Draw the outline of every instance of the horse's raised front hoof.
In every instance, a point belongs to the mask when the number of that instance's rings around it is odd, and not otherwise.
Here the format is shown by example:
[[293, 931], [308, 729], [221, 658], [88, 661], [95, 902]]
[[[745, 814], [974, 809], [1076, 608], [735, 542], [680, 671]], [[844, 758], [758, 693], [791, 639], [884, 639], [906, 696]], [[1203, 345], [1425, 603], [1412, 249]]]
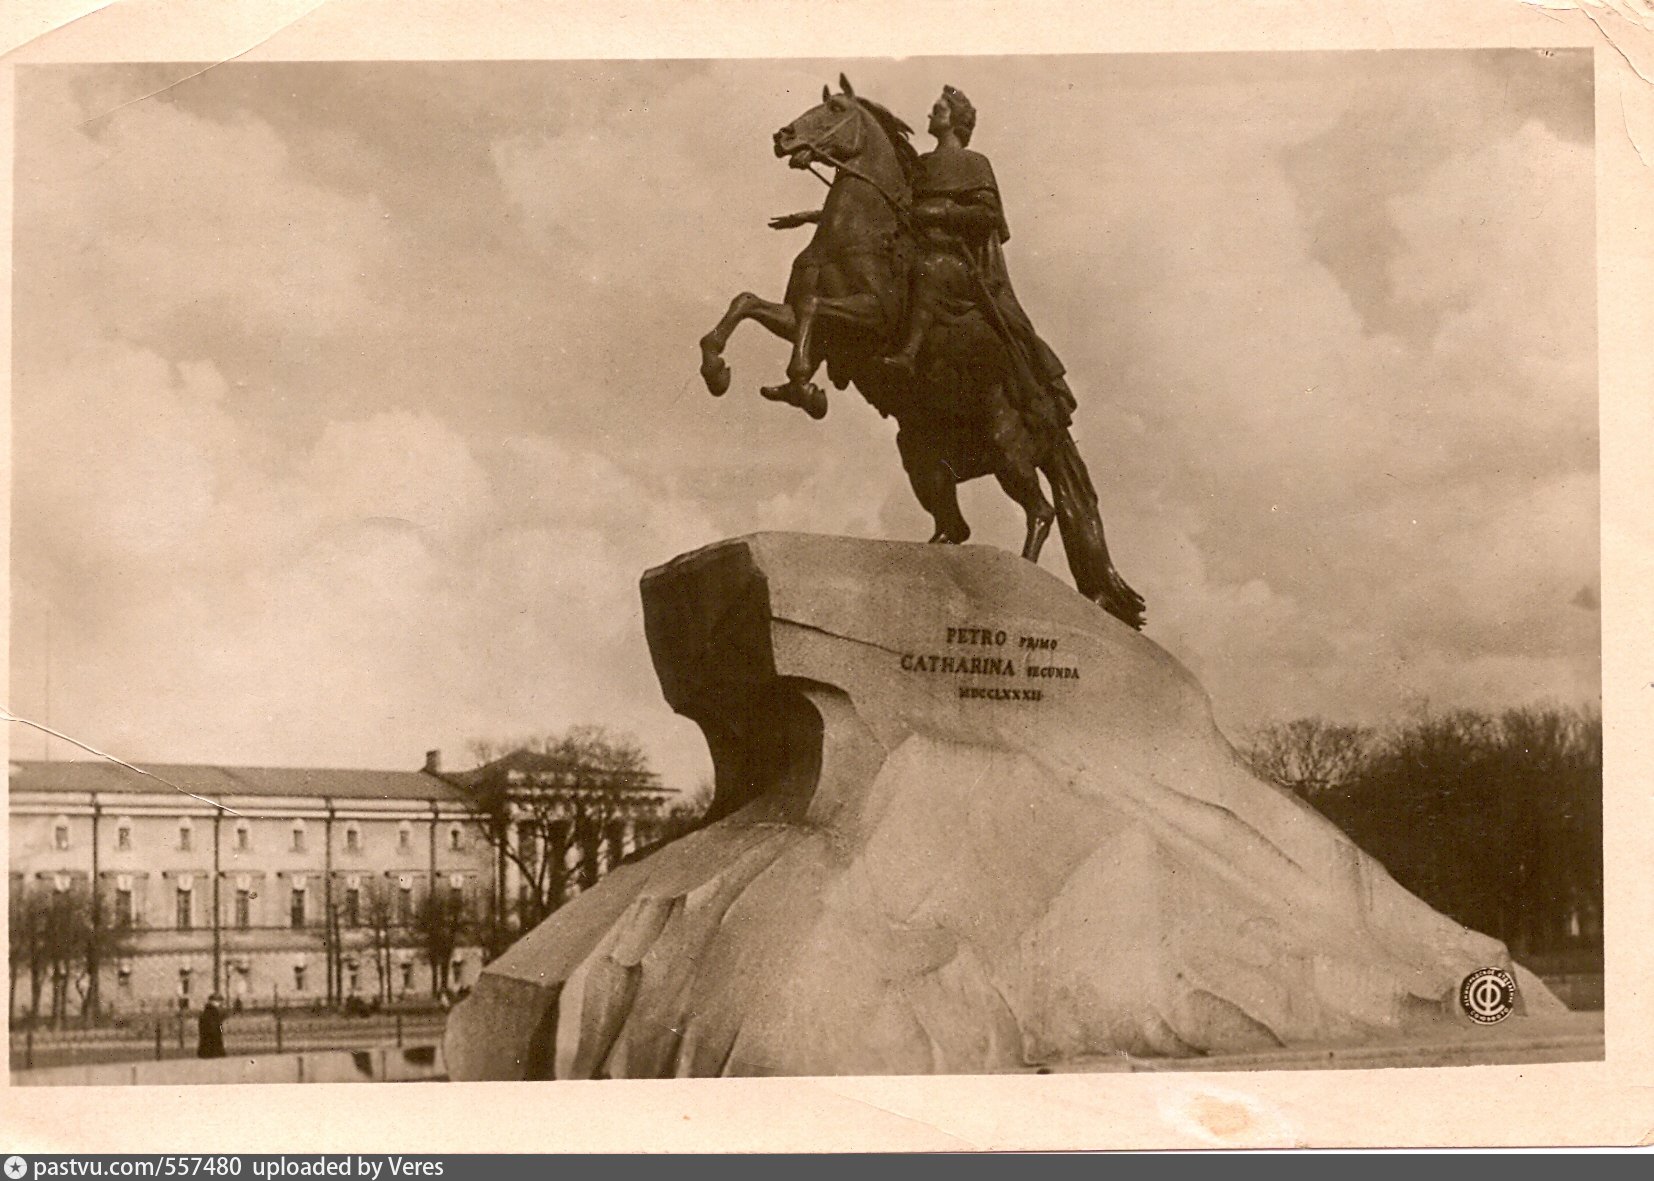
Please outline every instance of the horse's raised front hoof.
[[721, 357], [709, 347], [708, 343], [703, 341], [701, 345], [702, 357], [700, 372], [711, 395], [715, 397], [721, 396], [727, 392], [731, 383], [731, 370]]
[[814, 419], [820, 420], [825, 417], [828, 409], [827, 396], [821, 388], [812, 383], [800, 386], [790, 382], [782, 385], [760, 387], [760, 395], [767, 399], [781, 402], [801, 408]]

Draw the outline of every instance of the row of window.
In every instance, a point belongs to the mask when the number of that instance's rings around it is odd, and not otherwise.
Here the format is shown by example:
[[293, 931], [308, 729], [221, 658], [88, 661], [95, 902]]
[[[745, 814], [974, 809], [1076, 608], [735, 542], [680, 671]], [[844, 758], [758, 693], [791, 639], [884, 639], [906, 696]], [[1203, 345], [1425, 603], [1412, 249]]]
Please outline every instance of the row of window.
[[[389, 900], [386, 911], [372, 913], [366, 908], [361, 887], [350, 886], [342, 891], [339, 921], [347, 929], [382, 924], [407, 926], [415, 919], [414, 889], [411, 883], [402, 883]], [[193, 882], [180, 880], [175, 889], [175, 929], [185, 931], [196, 929]], [[309, 910], [307, 903], [311, 891], [305, 885], [295, 885], [289, 888], [287, 913], [289, 926], [300, 929], [307, 925]], [[252, 927], [253, 904], [258, 894], [246, 887], [238, 887], [234, 893], [233, 927], [244, 930]], [[114, 895], [113, 920], [117, 927], [130, 928], [135, 923], [134, 892], [129, 888], [116, 888]], [[462, 882], [449, 883], [448, 903], [458, 913], [465, 906], [465, 891]]]
[[[351, 853], [362, 852], [364, 847], [362, 828], [355, 820], [344, 824], [344, 850]], [[243, 819], [236, 822], [233, 841], [234, 851], [243, 852], [252, 850], [251, 823]], [[115, 848], [120, 851], [133, 850], [133, 822], [124, 817], [116, 825]], [[67, 817], [59, 817], [54, 824], [54, 846], [59, 852], [71, 849], [71, 828]], [[290, 831], [290, 851], [303, 853], [307, 848], [307, 825], [303, 819], [294, 819]], [[188, 818], [180, 819], [177, 831], [177, 850], [190, 852], [194, 847], [194, 822]], [[464, 826], [457, 822], [449, 825], [447, 846], [451, 852], [465, 848]], [[401, 821], [398, 826], [397, 849], [406, 852], [412, 848], [413, 837], [411, 821]]]
[[[345, 988], [350, 995], [362, 991], [363, 979], [360, 962], [352, 956], [343, 962]], [[408, 959], [400, 959], [395, 964], [399, 977], [400, 992], [407, 993], [415, 990], [415, 963]], [[178, 969], [178, 996], [186, 1001], [192, 998], [197, 972], [194, 967], [186, 966]], [[306, 993], [311, 979], [308, 963], [299, 962], [292, 965], [292, 988], [297, 993]], [[456, 956], [450, 965], [449, 978], [451, 988], [463, 986], [466, 960], [461, 956]], [[238, 986], [240, 978], [245, 976], [245, 970], [235, 969], [232, 978], [231, 990], [233, 995], [245, 995], [245, 988]], [[123, 968], [117, 975], [118, 984], [124, 989], [130, 988], [131, 970]]]

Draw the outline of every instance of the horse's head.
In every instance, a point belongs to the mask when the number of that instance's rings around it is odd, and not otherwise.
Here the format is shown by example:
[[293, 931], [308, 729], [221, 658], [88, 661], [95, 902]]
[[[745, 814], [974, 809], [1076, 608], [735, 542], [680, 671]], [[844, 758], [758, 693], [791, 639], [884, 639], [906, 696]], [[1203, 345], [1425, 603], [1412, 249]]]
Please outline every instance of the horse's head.
[[863, 104], [858, 101], [847, 79], [840, 74], [842, 93], [834, 95], [825, 84], [822, 91], [822, 102], [777, 131], [773, 135], [775, 155], [787, 158], [791, 167], [804, 169], [817, 160], [827, 163], [851, 160], [863, 153], [867, 113]]

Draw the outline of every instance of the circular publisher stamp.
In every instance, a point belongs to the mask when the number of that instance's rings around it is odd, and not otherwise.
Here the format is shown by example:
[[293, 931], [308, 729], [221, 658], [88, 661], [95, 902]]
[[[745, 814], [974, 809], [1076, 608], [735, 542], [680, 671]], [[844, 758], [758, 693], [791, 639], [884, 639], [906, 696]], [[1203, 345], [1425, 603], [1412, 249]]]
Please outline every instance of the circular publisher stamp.
[[1478, 1024], [1495, 1024], [1506, 1018], [1514, 1009], [1517, 992], [1516, 982], [1510, 973], [1498, 968], [1483, 968], [1472, 973], [1463, 980], [1460, 991], [1461, 1004], [1469, 1017]]

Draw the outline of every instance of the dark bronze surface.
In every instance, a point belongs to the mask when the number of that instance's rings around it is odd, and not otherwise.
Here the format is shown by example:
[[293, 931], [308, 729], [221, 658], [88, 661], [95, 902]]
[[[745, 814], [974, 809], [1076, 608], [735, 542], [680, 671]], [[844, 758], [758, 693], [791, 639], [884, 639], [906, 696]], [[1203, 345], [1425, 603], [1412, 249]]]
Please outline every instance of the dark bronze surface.
[[[782, 302], [743, 291], [701, 342], [701, 374], [714, 397], [727, 392], [732, 375], [721, 354], [737, 325], [750, 318], [792, 345], [784, 383], [760, 388], [763, 396], [824, 417], [828, 395], [813, 381], [822, 365], [835, 388], [854, 386], [877, 410], [899, 421], [898, 448], [915, 494], [936, 523], [932, 542], [962, 544], [971, 533], [958, 505], [957, 484], [991, 473], [1027, 516], [1023, 556], [1036, 563], [1054, 520], [1060, 529], [1077, 589], [1132, 627], [1142, 627], [1144, 601], [1112, 567], [1094, 487], [1069, 430], [1075, 404], [1059, 359], [1038, 335], [1014, 293], [1001, 247], [1010, 233], [988, 158], [967, 148], [977, 115], [963, 94], [949, 86], [931, 109], [929, 127], [937, 148], [921, 157], [909, 142], [911, 129], [883, 106], [856, 94], [842, 74], [838, 95], [823, 87], [823, 101], [774, 133], [774, 152], [796, 169], [833, 169], [823, 208], [773, 218], [772, 229], [815, 226], [809, 243], [795, 259]], [[1041, 471], [1050, 485], [1053, 505], [1040, 486]]]

